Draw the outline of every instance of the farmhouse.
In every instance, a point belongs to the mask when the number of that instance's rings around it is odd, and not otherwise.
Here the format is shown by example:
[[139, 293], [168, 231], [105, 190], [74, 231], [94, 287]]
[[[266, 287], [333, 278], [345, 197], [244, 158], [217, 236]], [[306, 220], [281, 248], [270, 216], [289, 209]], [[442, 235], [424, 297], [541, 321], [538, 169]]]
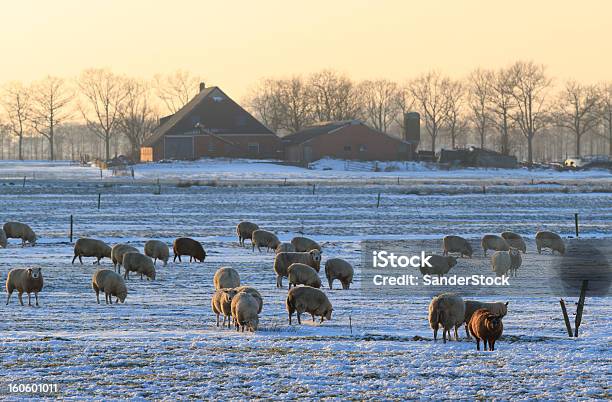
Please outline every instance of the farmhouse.
[[295, 163], [306, 164], [324, 157], [353, 160], [408, 160], [413, 158], [419, 141], [397, 138], [376, 130], [368, 126], [360, 120], [348, 120], [323, 123], [309, 127], [301, 131], [283, 137], [284, 153], [286, 161]]
[[164, 159], [192, 160], [204, 157], [273, 158], [279, 158], [283, 155], [280, 138], [256, 119], [217, 87], [207, 87], [202, 83], [198, 94], [182, 108], [174, 114], [160, 119], [160, 124], [141, 148], [141, 161], [156, 161]]

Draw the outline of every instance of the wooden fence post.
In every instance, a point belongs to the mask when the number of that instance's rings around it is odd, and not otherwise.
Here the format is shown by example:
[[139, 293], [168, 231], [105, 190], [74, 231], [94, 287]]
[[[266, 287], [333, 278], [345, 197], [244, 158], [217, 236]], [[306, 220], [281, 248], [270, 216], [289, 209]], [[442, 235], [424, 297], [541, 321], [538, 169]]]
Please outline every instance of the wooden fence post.
[[565, 323], [569, 338], [573, 337], [572, 329], [571, 326], [564, 300], [560, 298], [560, 303]]
[[588, 280], [583, 280], [582, 283], [577, 309], [575, 320], [574, 336], [578, 338], [579, 328], [581, 324], [582, 317], [587, 288], [588, 284]]
[[579, 228], [578, 213], [576, 213], [574, 214], [575, 222], [575, 233], [576, 237], [579, 237]]
[[70, 230], [69, 235], [71, 244], [73, 241], [73, 215], [70, 215]]

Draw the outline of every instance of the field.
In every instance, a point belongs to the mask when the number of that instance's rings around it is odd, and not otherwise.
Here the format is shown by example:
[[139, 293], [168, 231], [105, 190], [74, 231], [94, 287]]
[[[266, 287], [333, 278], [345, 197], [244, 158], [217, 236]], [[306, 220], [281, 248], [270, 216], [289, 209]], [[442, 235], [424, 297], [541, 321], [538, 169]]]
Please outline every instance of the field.
[[[18, 399], [24, 395], [8, 394], [7, 383], [59, 383], [59, 396], [68, 399], [182, 399], [309, 398], [368, 399], [445, 398], [452, 399], [609, 399], [612, 361], [612, 305], [609, 298], [587, 298], [580, 339], [568, 339], [556, 297], [511, 297], [504, 335], [494, 352], [476, 352], [473, 341], [434, 342], [427, 320], [428, 297], [375, 298], [360, 290], [361, 241], [367, 239], [424, 239], [437, 248], [443, 235], [451, 233], [466, 236], [476, 245], [483, 234], [512, 230], [532, 239], [537, 230], [548, 229], [572, 237], [574, 212], [580, 214], [581, 237], [612, 239], [612, 178], [608, 175], [535, 177], [542, 183], [530, 184], [530, 174], [510, 176], [487, 173], [483, 180], [488, 186], [484, 195], [474, 172], [460, 177], [452, 173], [419, 181], [419, 172], [404, 173], [405, 182], [391, 184], [393, 173], [385, 176], [389, 183], [363, 183], [331, 184], [329, 180], [348, 177], [323, 171], [326, 176], [298, 176], [288, 185], [281, 185], [285, 170], [273, 176], [279, 183], [266, 182], [271, 176], [251, 176], [239, 169], [223, 181], [216, 176], [191, 175], [209, 185], [178, 186], [166, 170], [160, 188], [154, 181], [156, 174], [137, 176], [135, 181], [96, 177], [96, 171], [69, 175], [64, 168], [53, 178], [44, 178], [44, 168], [35, 180], [0, 180], [1, 221], [16, 220], [30, 223], [40, 237], [37, 247], [21, 248], [16, 240], [0, 252], [0, 275], [3, 282], [11, 267], [42, 266], [46, 284], [39, 309], [18, 306], [15, 294], [9, 305], [0, 304], [0, 396]], [[358, 275], [350, 291], [324, 289], [335, 307], [332, 321], [289, 326], [284, 304], [286, 289], [276, 289], [272, 253], [258, 253], [237, 245], [235, 224], [244, 219], [254, 221], [286, 241], [300, 233], [323, 242], [324, 258], [342, 257], [354, 264]], [[190, 236], [204, 243], [208, 256], [204, 263], [172, 263], [158, 268], [157, 281], [142, 281], [133, 276], [128, 282], [129, 294], [125, 305], [97, 305], [90, 283], [96, 268], [91, 257], [82, 265], [71, 265], [72, 247], [68, 237], [70, 215], [74, 216], [74, 237], [97, 237], [110, 243], [127, 242], [141, 248], [150, 237], [170, 242], [178, 236]], [[242, 283], [257, 287], [265, 297], [259, 332], [252, 334], [217, 328], [210, 307], [213, 273], [221, 266], [232, 266], [240, 272]], [[537, 256], [531, 239], [521, 269], [536, 276], [546, 256]], [[473, 260], [487, 270], [488, 262], [478, 247]], [[113, 267], [105, 258], [101, 267]], [[567, 303], [573, 313], [575, 299]], [[21, 171], [38, 169], [29, 165]]]

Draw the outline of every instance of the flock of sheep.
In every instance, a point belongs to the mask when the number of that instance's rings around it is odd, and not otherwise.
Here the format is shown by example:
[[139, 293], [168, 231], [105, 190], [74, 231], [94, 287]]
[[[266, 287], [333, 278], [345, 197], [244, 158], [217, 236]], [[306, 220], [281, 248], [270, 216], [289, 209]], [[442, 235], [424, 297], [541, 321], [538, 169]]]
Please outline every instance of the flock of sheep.
[[[321, 262], [321, 246], [314, 240], [304, 237], [294, 237], [290, 243], [282, 243], [274, 233], [261, 229], [254, 223], [243, 221], [236, 228], [239, 244], [244, 247], [246, 239], [251, 240], [251, 248], [274, 250], [275, 256], [273, 268], [276, 275], [276, 286], [281, 289], [283, 276], [288, 278], [289, 290], [286, 299], [286, 307], [290, 326], [294, 312], [300, 325], [302, 313], [310, 313], [313, 319], [330, 320], [333, 310], [331, 302], [322, 290], [319, 274]], [[92, 277], [92, 285], [98, 304], [100, 291], [104, 293], [106, 304], [112, 304], [112, 297], [123, 304], [128, 294], [126, 283], [130, 272], [139, 273], [141, 279], [155, 280], [157, 259], [167, 264], [170, 254], [167, 244], [158, 240], [147, 240], [143, 255], [134, 247], [123, 243], [110, 246], [101, 240], [82, 238], [75, 241], [73, 263], [78, 258], [82, 265], [82, 257], [95, 257], [98, 265], [103, 257], [111, 259], [114, 269], [98, 269]], [[502, 318], [507, 314], [507, 302], [487, 303], [465, 299], [453, 293], [445, 293], [433, 298], [429, 306], [429, 320], [436, 341], [439, 327], [443, 328], [444, 343], [449, 337], [452, 328], [458, 340], [458, 328], [464, 323], [468, 338], [472, 335], [476, 338], [478, 351], [482, 339], [485, 349], [494, 350], [495, 342], [503, 332]], [[239, 273], [231, 267], [220, 267], [213, 276], [215, 291], [211, 299], [211, 306], [219, 327], [220, 315], [224, 316], [222, 326], [234, 325], [236, 329], [256, 331], [263, 306], [263, 299], [259, 291], [253, 287], [241, 285]], [[488, 250], [496, 251], [491, 258], [493, 271], [498, 275], [515, 275], [521, 264], [520, 252], [526, 253], [526, 243], [520, 235], [510, 232], [504, 232], [499, 235], [485, 235], [481, 242], [485, 257]], [[17, 290], [21, 306], [23, 293], [28, 293], [28, 305], [31, 305], [31, 293], [35, 294], [35, 302], [38, 307], [38, 293], [44, 288], [41, 267], [10, 270], [6, 281], [7, 305], [13, 292]], [[448, 253], [457, 253], [471, 258], [473, 250], [468, 240], [458, 236], [446, 236], [443, 240], [443, 256], [432, 255], [432, 267], [420, 268], [423, 274], [446, 275], [458, 260]], [[330, 290], [335, 279], [340, 281], [343, 289], [349, 289], [355, 271], [349, 262], [339, 258], [329, 258], [325, 264], [325, 273]], [[8, 238], [21, 238], [23, 247], [28, 243], [35, 245], [37, 238], [33, 230], [26, 224], [18, 222], [7, 222], [0, 231], [0, 247], [6, 247]], [[181, 237], [173, 242], [174, 261], [188, 255], [191, 261], [204, 262], [206, 253], [201, 243], [191, 238]], [[545, 247], [564, 255], [566, 246], [560, 236], [552, 232], [540, 231], [535, 237], [538, 254]], [[120, 275], [122, 265], [125, 273]]]

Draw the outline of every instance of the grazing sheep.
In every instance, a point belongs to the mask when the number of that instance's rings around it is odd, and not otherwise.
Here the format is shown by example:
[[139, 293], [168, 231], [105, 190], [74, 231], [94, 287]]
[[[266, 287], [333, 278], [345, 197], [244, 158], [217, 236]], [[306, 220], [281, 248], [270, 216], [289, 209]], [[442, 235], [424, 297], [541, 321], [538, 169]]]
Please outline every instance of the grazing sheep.
[[7, 247], [7, 238], [4, 229], [0, 229], [0, 247], [5, 248]]
[[448, 339], [451, 340], [451, 335], [450, 331], [454, 326], [455, 340], [459, 340], [458, 329], [464, 321], [465, 309], [465, 305], [463, 299], [458, 295], [451, 293], [443, 293], [432, 299], [429, 306], [429, 319], [430, 325], [434, 332], [434, 340], [437, 340], [437, 333], [440, 324], [443, 329], [443, 339], [445, 344], [446, 342], [448, 332]]
[[291, 244], [294, 246], [296, 252], [307, 252], [315, 249], [321, 252], [321, 246], [315, 241], [306, 237], [295, 237], [291, 240]]
[[565, 252], [565, 245], [562, 239], [558, 234], [548, 231], [538, 231], [535, 238], [538, 253], [541, 254], [541, 250], [544, 248], [549, 248], [554, 255], [554, 251], [556, 251], [563, 255]]
[[483, 340], [484, 348], [485, 352], [487, 349], [487, 343], [491, 352], [495, 350], [495, 341], [500, 338], [503, 332], [503, 327], [502, 316], [492, 313], [486, 309], [479, 309], [474, 312], [469, 322], [469, 330], [476, 340], [477, 344], [477, 350], [480, 350], [480, 340]]
[[[517, 275], [518, 267], [519, 269], [522, 264], [522, 258], [519, 252], [518, 251], [518, 249], [514, 249], [515, 250], [517, 250], [517, 252], [510, 252], [511, 262], [511, 264], [509, 272], [511, 277], [516, 277]], [[512, 247], [510, 251], [513, 251]]]
[[3, 226], [4, 231], [7, 239], [12, 238], [18, 238], [22, 240], [22, 247], [25, 247], [27, 241], [33, 246], [35, 246], [37, 239], [36, 235], [29, 225], [19, 222], [6, 222]]
[[72, 265], [77, 257], [82, 265], [83, 264], [82, 259], [83, 256], [88, 257], [96, 257], [97, 261], [93, 263], [100, 265], [100, 260], [105, 257], [107, 258], [111, 258], [111, 247], [104, 242], [100, 240], [88, 238], [80, 238], [75, 242], [74, 249], [74, 256], [72, 261]]
[[443, 238], [443, 255], [446, 256], [451, 252], [459, 252], [461, 257], [465, 255], [471, 258], [473, 253], [473, 250], [470, 243], [467, 240], [460, 236], [448, 235]]
[[153, 261], [150, 257], [144, 255], [137, 252], [128, 252], [123, 255], [124, 279], [129, 279], [129, 271], [135, 272], [140, 274], [141, 281], [143, 279], [143, 275], [147, 276], [147, 280], [155, 280], [156, 274], [155, 267]]
[[317, 273], [320, 269], [321, 256], [319, 250], [312, 250], [309, 252], [283, 252], [276, 254], [274, 262], [274, 270], [277, 276], [277, 287], [282, 288], [282, 278], [288, 276], [288, 272], [287, 270], [290, 265], [294, 263], [302, 263], [314, 268]]
[[526, 244], [522, 236], [516, 233], [508, 231], [505, 231], [501, 233], [501, 237], [506, 240], [506, 241], [510, 247], [513, 247], [519, 249], [524, 255], [526, 252]]
[[465, 300], [465, 313], [464, 317], [466, 336], [470, 339], [469, 327], [469, 323], [471, 318], [475, 311], [481, 309], [485, 309], [496, 315], [503, 317], [507, 314], [507, 310], [508, 302], [483, 302], [472, 300]]
[[267, 250], [275, 250], [281, 243], [276, 235], [270, 232], [260, 229], [258, 229], [254, 231], [253, 230], [251, 239], [252, 243], [252, 250], [253, 252], [256, 246], [261, 253], [261, 247], [265, 246]]
[[456, 257], [450, 256], [431, 255], [431, 257], [429, 260], [431, 267], [423, 266], [418, 267], [422, 275], [437, 275], [439, 278], [449, 272], [451, 268], [457, 264], [457, 260]]
[[484, 256], [487, 257], [487, 250], [504, 251], [509, 251], [509, 246], [505, 239], [499, 236], [495, 235], [484, 235], [481, 241], [481, 245], [484, 251]]
[[259, 321], [258, 312], [259, 306], [260, 304], [258, 300], [250, 294], [245, 292], [235, 294], [231, 301], [231, 314], [236, 326], [238, 332], [241, 328], [244, 333], [245, 328], [253, 332], [257, 330]]
[[522, 261], [519, 250], [515, 248], [511, 248], [507, 251], [496, 251], [491, 258], [492, 270], [498, 277], [506, 275], [510, 271], [518, 269], [520, 265], [520, 261]]
[[92, 287], [96, 294], [97, 303], [100, 304], [99, 293], [104, 291], [106, 304], [112, 304], [112, 297], [116, 296], [115, 305], [119, 302], [124, 303], [127, 296], [127, 288], [124, 280], [120, 275], [113, 271], [108, 269], [100, 269], [92, 276]]
[[220, 267], [215, 273], [213, 279], [214, 286], [216, 290], [224, 288], [234, 288], [240, 286], [240, 277], [238, 273], [235, 269], [228, 267]]
[[148, 240], [144, 246], [144, 254], [154, 259], [154, 265], [158, 259], [163, 261], [163, 265], [166, 266], [169, 258], [169, 249], [168, 245], [164, 242], [157, 240]]
[[255, 230], [260, 229], [258, 225], [254, 223], [246, 221], [242, 221], [236, 226], [236, 231], [240, 245], [243, 246], [245, 245], [244, 241], [248, 239], [248, 240], [252, 240], [252, 234]]
[[326, 261], [325, 266], [325, 273], [328, 280], [330, 291], [332, 288], [332, 284], [335, 279], [339, 279], [342, 285], [342, 289], [348, 290], [352, 281], [354, 273], [353, 266], [352, 268], [351, 264], [344, 260], [339, 258], [331, 258]]
[[255, 288], [248, 286], [240, 286], [233, 289], [238, 293], [239, 293], [243, 292], [251, 294], [257, 301], [258, 299], [259, 305], [258, 314], [261, 313], [263, 306], [263, 299], [261, 295]]
[[282, 243], [276, 248], [275, 253], [277, 254], [281, 252], [296, 252], [296, 250], [292, 243]]
[[303, 286], [301, 287], [295, 287], [289, 291], [286, 300], [286, 307], [288, 312], [289, 322], [290, 326], [292, 323], [292, 316], [294, 312], [297, 312], [297, 316], [298, 324], [301, 324], [301, 314], [306, 312], [312, 315], [313, 323], [315, 320], [315, 316], [321, 316], [320, 324], [325, 320], [323, 319], [331, 320], [332, 311], [333, 311], [332, 305], [323, 291], [309, 286]]
[[219, 315], [222, 314], [223, 316], [223, 321], [222, 325], [224, 328], [227, 320], [228, 329], [230, 326], [231, 318], [231, 302], [232, 298], [236, 295], [237, 291], [234, 289], [217, 289], [211, 299], [211, 306], [213, 311], [216, 315], [216, 322], [217, 328], [219, 325]]
[[36, 306], [39, 306], [38, 299], [38, 293], [43, 289], [44, 282], [41, 268], [29, 268], [25, 269], [17, 268], [9, 271], [6, 282], [6, 290], [8, 294], [6, 305], [8, 305], [11, 296], [15, 288], [18, 292], [19, 303], [23, 306], [24, 304], [22, 298], [24, 292], [28, 294], [28, 305], [31, 306], [31, 293], [35, 293]]
[[120, 273], [122, 262], [123, 264], [123, 255], [128, 252], [139, 252], [136, 248], [127, 244], [119, 243], [121, 244], [116, 244], [112, 246], [111, 251], [111, 260], [113, 264], [115, 270]]
[[287, 270], [288, 274], [289, 290], [293, 284], [293, 286], [301, 285], [305, 285], [317, 288], [321, 288], [321, 281], [319, 277], [317, 272], [311, 267], [307, 265], [300, 263], [292, 263]]
[[174, 263], [178, 257], [179, 262], [181, 262], [181, 256], [186, 255], [190, 256], [190, 262], [195, 259], [196, 261], [203, 262], [206, 257], [206, 253], [202, 245], [197, 241], [193, 239], [189, 238], [182, 237], [176, 239], [173, 243], [173, 247], [174, 257], [173, 261]]

